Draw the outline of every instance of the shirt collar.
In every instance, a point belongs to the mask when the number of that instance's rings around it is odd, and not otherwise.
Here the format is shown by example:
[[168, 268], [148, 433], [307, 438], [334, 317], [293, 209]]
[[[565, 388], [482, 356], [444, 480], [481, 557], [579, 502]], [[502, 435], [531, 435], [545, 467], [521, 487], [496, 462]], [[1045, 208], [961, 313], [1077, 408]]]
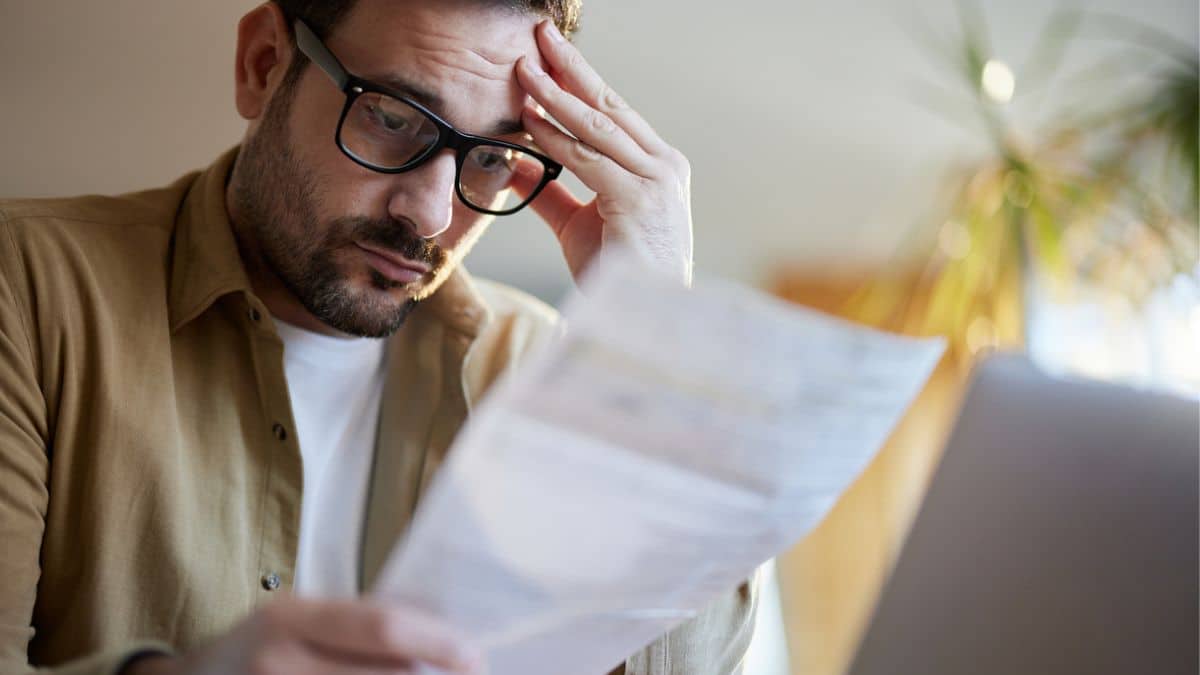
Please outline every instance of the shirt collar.
[[[221, 155], [210, 167], [196, 175], [178, 212], [170, 284], [170, 309], [171, 331], [175, 332], [205, 311], [222, 296], [236, 292], [252, 293], [249, 278], [239, 252], [226, 206], [226, 186], [239, 150], [235, 147]], [[458, 333], [474, 338], [491, 319], [491, 313], [469, 273], [460, 264], [433, 295], [420, 303], [414, 314], [435, 319]]]

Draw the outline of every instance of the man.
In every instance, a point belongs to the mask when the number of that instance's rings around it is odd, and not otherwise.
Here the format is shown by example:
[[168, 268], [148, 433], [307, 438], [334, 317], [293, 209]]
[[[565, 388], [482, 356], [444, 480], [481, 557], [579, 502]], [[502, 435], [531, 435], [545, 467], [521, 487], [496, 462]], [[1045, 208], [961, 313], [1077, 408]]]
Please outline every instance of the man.
[[[471, 640], [412, 607], [383, 607], [362, 598], [471, 406], [497, 376], [556, 329], [552, 311], [514, 290], [470, 278], [459, 263], [495, 215], [530, 205], [554, 229], [572, 273], [579, 274], [602, 248], [619, 239], [643, 252], [651, 264], [687, 283], [690, 279], [691, 233], [687, 162], [612, 92], [563, 36], [576, 28], [579, 0], [278, 0], [249, 11], [237, 28], [236, 107], [249, 123], [242, 146], [166, 188], [126, 196], [0, 202], [0, 564], [0, 671], [58, 673], [394, 673], [427, 664], [453, 672], [480, 672], [484, 665]], [[749, 640], [754, 594], [747, 584], [636, 655], [621, 668], [628, 673], [721, 673], [737, 671]], [[581, 203], [554, 179], [565, 166], [597, 194]], [[539, 106], [559, 121], [565, 132], [543, 119]], [[344, 497], [366, 490], [366, 503]]]

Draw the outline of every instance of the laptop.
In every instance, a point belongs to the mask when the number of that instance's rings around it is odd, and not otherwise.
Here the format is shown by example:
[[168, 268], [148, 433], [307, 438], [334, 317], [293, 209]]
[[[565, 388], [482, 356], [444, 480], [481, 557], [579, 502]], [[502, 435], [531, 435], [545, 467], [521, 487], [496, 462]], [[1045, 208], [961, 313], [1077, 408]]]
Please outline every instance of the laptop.
[[1200, 402], [1100, 383], [1057, 379], [1043, 374], [1022, 357], [998, 354], [979, 365], [944, 455], [849, 672], [856, 675], [1198, 674], [1198, 627]]

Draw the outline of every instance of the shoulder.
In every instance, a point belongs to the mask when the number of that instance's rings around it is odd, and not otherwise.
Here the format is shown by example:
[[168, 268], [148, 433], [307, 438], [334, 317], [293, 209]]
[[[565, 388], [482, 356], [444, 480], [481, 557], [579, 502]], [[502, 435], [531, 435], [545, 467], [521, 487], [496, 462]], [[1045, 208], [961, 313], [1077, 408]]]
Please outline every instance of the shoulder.
[[174, 222], [176, 213], [193, 175], [165, 187], [119, 195], [87, 195], [57, 198], [0, 199], [0, 221], [13, 228], [35, 224], [57, 224], [63, 227], [85, 228], [89, 226], [142, 226], [169, 228]]
[[0, 199], [0, 241], [0, 246], [8, 246], [11, 253], [35, 261], [43, 257], [68, 261], [79, 258], [99, 258], [124, 253], [144, 260], [154, 242], [168, 243], [174, 227], [177, 213], [186, 191], [187, 182], [182, 180], [167, 187], [115, 196], [90, 195], [62, 198]]
[[475, 277], [474, 282], [480, 295], [492, 314], [492, 320], [501, 322], [527, 324], [530, 330], [554, 330], [560, 321], [560, 315], [553, 307], [529, 294], [516, 288], [497, 282]]
[[165, 279], [176, 219], [187, 185], [178, 183], [165, 188], [115, 196], [90, 195], [81, 197], [0, 200], [0, 285], [4, 286], [0, 305], [20, 311], [29, 330], [51, 336], [83, 321], [111, 322], [113, 313], [125, 312], [140, 316], [160, 298], [165, 298]]
[[473, 282], [478, 293], [489, 310], [490, 319], [474, 341], [464, 373], [473, 400], [479, 397], [506, 371], [517, 366], [529, 356], [561, 333], [563, 326], [559, 313], [549, 305], [518, 289], [493, 281], [475, 278]]
[[478, 342], [503, 351], [509, 359], [518, 359], [537, 346], [550, 340], [560, 332], [562, 323], [559, 313], [552, 307], [529, 294], [507, 285], [484, 279], [474, 279], [475, 286], [490, 314], [490, 320], [477, 338]]

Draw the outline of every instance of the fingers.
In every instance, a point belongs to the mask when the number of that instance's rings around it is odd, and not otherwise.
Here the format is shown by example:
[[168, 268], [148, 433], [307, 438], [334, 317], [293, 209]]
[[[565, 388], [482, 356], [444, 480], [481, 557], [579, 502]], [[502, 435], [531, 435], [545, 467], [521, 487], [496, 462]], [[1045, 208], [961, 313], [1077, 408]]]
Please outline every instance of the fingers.
[[564, 39], [552, 21], [547, 20], [537, 27], [539, 46], [555, 75], [562, 83], [564, 89], [588, 105], [609, 117], [648, 153], [657, 155], [665, 152], [668, 146], [642, 117], [625, 103], [586, 61], [576, 47]]
[[638, 143], [607, 114], [560, 87], [546, 72], [531, 59], [521, 58], [517, 70], [520, 84], [552, 116], [574, 135], [630, 172], [650, 178], [657, 164]]
[[261, 675], [407, 675], [417, 672], [414, 663], [398, 664], [394, 662], [372, 662], [352, 660], [330, 653], [322, 652], [299, 643], [291, 642], [272, 646], [261, 652], [256, 662], [252, 662], [246, 671]]
[[[536, 29], [539, 51], [550, 67], [543, 69], [532, 59], [522, 58], [516, 70], [519, 83], [536, 103], [541, 104], [562, 129], [528, 105], [522, 116], [523, 125], [539, 147], [578, 177], [597, 197], [584, 206], [562, 185], [551, 183], [531, 204], [555, 231], [574, 276], [611, 240], [625, 238], [652, 251], [655, 259], [676, 270], [684, 280], [690, 280], [691, 232], [689, 181], [690, 167], [685, 156], [662, 140], [647, 123], [611, 90], [576, 50], [558, 34], [550, 22], [542, 22]], [[524, 186], [527, 195], [534, 187]], [[513, 183], [519, 194], [523, 187]]]
[[598, 193], [619, 193], [627, 191], [637, 177], [622, 167], [613, 159], [582, 140], [570, 136], [526, 106], [522, 116], [523, 125], [535, 142], [546, 154], [560, 162], [579, 178], [591, 190]]
[[478, 673], [483, 658], [462, 636], [441, 621], [415, 610], [381, 606], [361, 601], [334, 601], [290, 600], [270, 609], [270, 619], [282, 625], [291, 634], [321, 651], [366, 662], [377, 662], [394, 667], [420, 662], [458, 673]]

